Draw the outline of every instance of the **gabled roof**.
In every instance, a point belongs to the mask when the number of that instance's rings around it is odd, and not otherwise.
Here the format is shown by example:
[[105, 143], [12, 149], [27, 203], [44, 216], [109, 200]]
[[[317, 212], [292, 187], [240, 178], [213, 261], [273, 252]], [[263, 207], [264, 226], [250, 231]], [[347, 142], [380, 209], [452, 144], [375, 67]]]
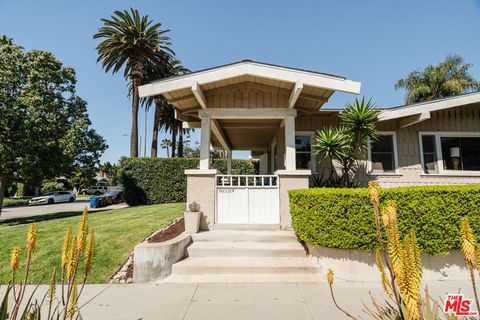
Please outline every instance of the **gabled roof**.
[[430, 101], [395, 107], [383, 110], [380, 116], [380, 121], [384, 121], [406, 117], [410, 117], [415, 116], [421, 118], [424, 120], [430, 117], [430, 112], [441, 110], [473, 104], [480, 103], [480, 92], [474, 92], [457, 96], [434, 100]]
[[163, 94], [189, 88], [196, 84], [200, 86], [206, 84], [244, 76], [250, 76], [291, 83], [302, 82], [304, 85], [313, 87], [358, 94], [360, 91], [361, 84], [338, 76], [306, 70], [286, 67], [247, 60], [241, 61], [208, 69], [193, 72], [182, 76], [172, 77], [153, 82], [139, 87], [140, 96], [144, 97]]

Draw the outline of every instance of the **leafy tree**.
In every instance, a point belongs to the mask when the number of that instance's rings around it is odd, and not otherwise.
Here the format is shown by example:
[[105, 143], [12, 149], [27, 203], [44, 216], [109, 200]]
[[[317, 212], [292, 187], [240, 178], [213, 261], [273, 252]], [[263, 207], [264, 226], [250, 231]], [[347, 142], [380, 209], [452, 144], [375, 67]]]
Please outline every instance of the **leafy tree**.
[[412, 71], [406, 78], [398, 80], [395, 86], [396, 89], [404, 88], [407, 92], [405, 100], [407, 104], [421, 102], [458, 95], [477, 90], [480, 88], [480, 84], [469, 74], [469, 70], [472, 64], [465, 63], [463, 58], [457, 55], [447, 56], [445, 61], [435, 65], [429, 65], [420, 71]]
[[351, 180], [356, 170], [356, 161], [365, 157], [369, 140], [373, 141], [377, 139], [377, 131], [374, 124], [378, 121], [379, 111], [375, 107], [371, 100], [366, 101], [363, 97], [361, 100], [356, 99], [354, 103], [347, 103], [344, 112], [340, 114], [341, 126], [338, 128], [326, 128], [316, 133], [313, 146], [315, 154], [319, 154], [325, 158], [329, 158], [332, 162], [332, 169], [331, 176], [333, 173], [333, 160], [340, 164], [342, 172], [340, 179], [340, 184], [343, 188], [351, 186]]
[[13, 45], [13, 38], [9, 38], [5, 35], [2, 35], [0, 38], [0, 46], [7, 45]]
[[169, 37], [163, 35], [171, 30], [161, 30], [161, 23], [154, 23], [150, 20], [148, 15], [141, 16], [138, 10], [130, 9], [130, 11], [115, 11], [110, 19], [100, 19], [104, 24], [94, 36], [94, 39], [104, 39], [97, 46], [98, 55], [97, 62], [101, 62], [105, 71], [115, 73], [124, 68], [124, 78], [131, 79], [133, 86], [132, 123], [131, 133], [130, 152], [131, 157], [138, 157], [138, 121], [139, 97], [138, 88], [144, 76], [145, 66], [149, 64], [154, 65], [164, 65], [170, 58], [173, 52], [169, 47], [170, 46]]
[[109, 162], [106, 162], [101, 165], [100, 164], [99, 170], [103, 171], [107, 176], [109, 180], [109, 182], [113, 185], [117, 185], [120, 180], [119, 170], [119, 166], [117, 164], [113, 164]]
[[103, 138], [90, 128], [91, 123], [88, 117], [86, 102], [75, 94], [76, 79], [74, 69], [65, 67], [49, 52], [34, 50], [27, 52], [17, 45], [0, 45], [0, 117], [0, 210], [2, 205], [5, 185], [13, 179], [22, 178], [31, 185], [39, 186], [44, 179], [49, 179], [64, 175], [68, 176], [75, 168], [95, 165], [107, 146]]

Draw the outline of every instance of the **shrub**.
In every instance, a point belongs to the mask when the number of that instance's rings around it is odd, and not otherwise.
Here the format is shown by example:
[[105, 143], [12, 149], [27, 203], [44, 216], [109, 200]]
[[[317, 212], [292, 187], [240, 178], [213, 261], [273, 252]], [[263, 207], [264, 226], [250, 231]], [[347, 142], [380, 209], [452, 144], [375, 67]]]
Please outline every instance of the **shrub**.
[[[398, 215], [398, 227], [402, 237], [413, 229], [416, 233], [420, 249], [424, 252], [432, 254], [446, 253], [450, 250], [460, 248], [459, 223], [461, 217], [468, 216], [478, 239], [480, 239], [480, 186], [425, 186], [423, 187], [405, 187], [384, 189], [380, 189], [380, 196], [383, 204], [388, 200], [396, 200]], [[345, 249], [358, 249], [369, 250], [378, 248], [375, 233], [374, 217], [370, 203], [367, 189], [326, 189], [307, 189], [290, 191], [290, 207], [292, 218], [292, 224], [300, 239], [309, 244], [313, 245]]]
[[[199, 165], [199, 159], [189, 158], [122, 158], [119, 165], [121, 181], [125, 188], [125, 200], [130, 205], [182, 202], [186, 202], [186, 190], [187, 186], [185, 173], [183, 172], [187, 169], [196, 169]], [[252, 162], [247, 160], [232, 160], [232, 174], [255, 174]], [[212, 167], [218, 169], [221, 173], [226, 173], [227, 163], [226, 159], [214, 159]]]
[[53, 191], [63, 190], [65, 189], [64, 184], [59, 182], [53, 181], [46, 181], [48, 182], [44, 182], [42, 186], [41, 191], [42, 194]]

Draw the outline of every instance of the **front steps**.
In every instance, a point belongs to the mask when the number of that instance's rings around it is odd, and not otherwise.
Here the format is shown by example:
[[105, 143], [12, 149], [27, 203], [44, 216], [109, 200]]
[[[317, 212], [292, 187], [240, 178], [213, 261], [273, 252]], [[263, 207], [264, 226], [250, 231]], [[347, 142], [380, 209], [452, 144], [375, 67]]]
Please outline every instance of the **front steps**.
[[292, 231], [250, 230], [215, 230], [192, 235], [193, 243], [187, 248], [188, 258], [176, 263], [172, 267], [172, 274], [161, 282], [213, 283], [234, 282], [319, 282], [318, 267], [314, 259], [307, 257], [304, 249]]

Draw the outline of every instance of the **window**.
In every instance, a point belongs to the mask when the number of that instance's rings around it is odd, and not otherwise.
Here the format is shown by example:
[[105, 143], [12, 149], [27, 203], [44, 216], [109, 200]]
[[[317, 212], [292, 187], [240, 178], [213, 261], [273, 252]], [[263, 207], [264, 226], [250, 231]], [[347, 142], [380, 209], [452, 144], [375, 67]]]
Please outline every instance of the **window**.
[[438, 164], [436, 148], [436, 141], [434, 135], [422, 135], [421, 144], [422, 142], [423, 160], [423, 168], [426, 173], [438, 173]]
[[378, 140], [370, 144], [370, 150], [369, 154], [370, 158], [370, 171], [375, 172], [394, 173], [397, 167], [396, 152], [396, 143], [394, 134], [385, 133], [379, 135]]
[[311, 155], [311, 135], [296, 135], [295, 138], [296, 161], [296, 169], [310, 169]]
[[476, 134], [444, 132], [446, 133], [428, 133], [420, 134], [422, 151], [422, 163], [425, 173], [435, 173], [465, 171], [480, 171], [480, 135]]

